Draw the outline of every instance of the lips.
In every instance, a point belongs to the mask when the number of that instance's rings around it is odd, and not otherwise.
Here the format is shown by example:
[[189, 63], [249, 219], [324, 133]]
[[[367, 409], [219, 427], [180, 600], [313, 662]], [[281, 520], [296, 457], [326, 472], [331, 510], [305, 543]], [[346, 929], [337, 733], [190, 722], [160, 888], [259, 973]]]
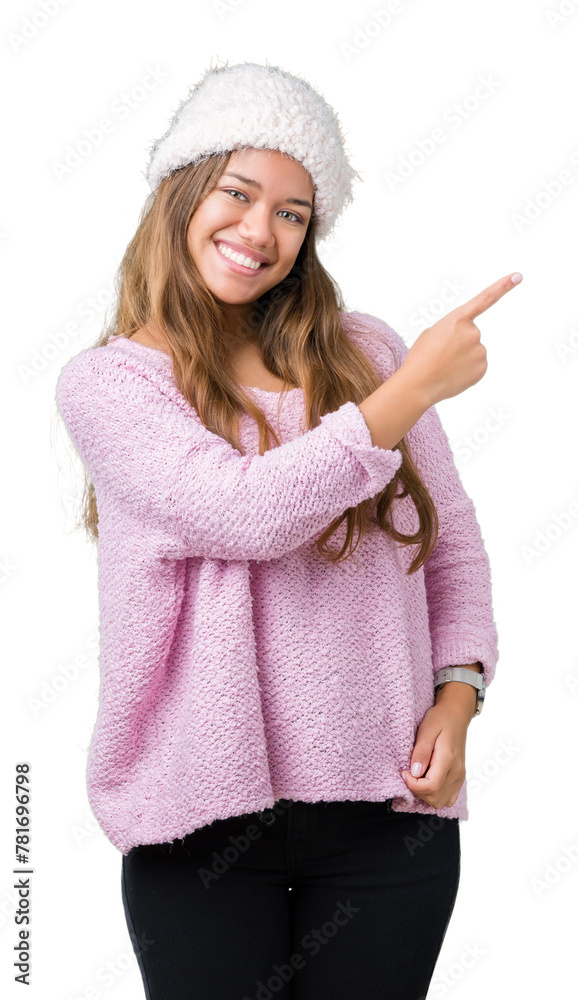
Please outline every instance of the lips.
[[218, 250], [218, 244], [220, 243], [228, 247], [232, 250], [236, 252], [252, 259], [266, 266], [270, 263], [265, 256], [255, 251], [249, 249], [238, 243], [228, 240], [222, 239], [218, 239], [213, 241]]
[[242, 277], [244, 281], [256, 281], [263, 271], [266, 265], [256, 266], [252, 266], [244, 265], [224, 254], [218, 247], [217, 243], [213, 242], [214, 249], [220, 260], [229, 272]]

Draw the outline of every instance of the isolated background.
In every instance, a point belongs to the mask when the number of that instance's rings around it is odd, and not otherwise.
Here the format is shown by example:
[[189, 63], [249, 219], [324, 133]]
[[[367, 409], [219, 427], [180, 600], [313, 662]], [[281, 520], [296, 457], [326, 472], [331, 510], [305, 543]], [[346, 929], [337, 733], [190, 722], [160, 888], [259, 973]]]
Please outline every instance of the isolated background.
[[[575, 987], [575, 926], [569, 907], [576, 893], [578, 860], [574, 765], [578, 670], [575, 635], [578, 486], [575, 443], [578, 360], [578, 304], [576, 298], [578, 4], [498, 0], [366, 3], [252, 0], [212, 3], [29, 0], [2, 6], [2, 197], [0, 254], [4, 277], [2, 393], [5, 460], [2, 496], [3, 729], [0, 865], [0, 988], [5, 996], [23, 995], [13, 982], [14, 912], [14, 777], [17, 761], [30, 761], [32, 770], [32, 984], [26, 996], [46, 1000], [140, 1000], [145, 995], [120, 901], [120, 853], [106, 840], [90, 811], [85, 788], [86, 755], [99, 702], [96, 548], [72, 529], [82, 478], [54, 404], [55, 380], [69, 357], [96, 341], [112, 296], [112, 279], [149, 190], [144, 175], [150, 145], [163, 134], [177, 105], [212, 62], [268, 61], [309, 80], [339, 112], [353, 164], [365, 178], [334, 236], [320, 246], [322, 259], [344, 291], [347, 307], [379, 315], [411, 344], [424, 327], [504, 274], [521, 270], [525, 281], [477, 321], [488, 353], [488, 373], [476, 386], [438, 406], [466, 489], [474, 501], [491, 562], [500, 659], [482, 716], [471, 723], [468, 739], [469, 820], [462, 823], [462, 874], [458, 897], [429, 996], [484, 1000], [489, 996], [570, 996]], [[113, 125], [94, 142], [103, 118]]]

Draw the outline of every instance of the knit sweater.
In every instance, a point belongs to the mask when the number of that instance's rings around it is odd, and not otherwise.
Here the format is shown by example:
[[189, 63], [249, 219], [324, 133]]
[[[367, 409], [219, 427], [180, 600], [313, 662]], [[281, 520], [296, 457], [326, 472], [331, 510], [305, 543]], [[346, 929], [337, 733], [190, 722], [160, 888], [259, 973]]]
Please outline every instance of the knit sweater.
[[[63, 366], [56, 384], [56, 403], [73, 443], [94, 484], [99, 517], [98, 564], [100, 643], [100, 700], [86, 770], [88, 799], [97, 821], [112, 844], [126, 855], [133, 845], [172, 841], [214, 821], [273, 807], [280, 798], [305, 801], [392, 800], [392, 810], [468, 819], [466, 781], [453, 806], [435, 809], [408, 790], [400, 771], [409, 768], [418, 725], [434, 701], [433, 674], [440, 667], [481, 661], [487, 686], [493, 679], [498, 653], [491, 599], [490, 567], [472, 502], [464, 490], [435, 407], [430, 407], [406, 435], [413, 459], [435, 503], [439, 521], [438, 543], [423, 567], [407, 576], [417, 545], [402, 546], [373, 523], [352, 556], [335, 565], [320, 555], [313, 544], [336, 517], [384, 489], [402, 463], [402, 452], [375, 447], [360, 408], [351, 400], [323, 416], [317, 428], [303, 432], [304, 396], [300, 387], [283, 394], [278, 424], [279, 392], [250, 389], [283, 443], [259, 456], [258, 424], [244, 411], [239, 422], [244, 455], [206, 427], [175, 384], [169, 355], [118, 335], [101, 347], [82, 350]], [[408, 350], [402, 338], [381, 319], [361, 312], [343, 312], [343, 330], [371, 360], [383, 381], [399, 367]], [[393, 522], [401, 532], [413, 533], [420, 524], [411, 497], [394, 500]], [[346, 523], [328, 541], [335, 550], [345, 539]]]

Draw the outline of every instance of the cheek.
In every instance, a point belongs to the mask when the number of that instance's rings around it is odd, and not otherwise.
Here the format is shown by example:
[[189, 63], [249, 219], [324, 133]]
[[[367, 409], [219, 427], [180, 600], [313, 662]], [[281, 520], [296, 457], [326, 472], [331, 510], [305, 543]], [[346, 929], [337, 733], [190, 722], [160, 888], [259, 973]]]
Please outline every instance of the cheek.
[[190, 251], [193, 255], [201, 253], [211, 238], [214, 231], [218, 229], [219, 225], [214, 212], [207, 211], [203, 204], [195, 213], [189, 224], [187, 231], [187, 245]]
[[197, 242], [210, 235], [210, 229], [214, 222], [215, 212], [210, 203], [206, 199], [196, 210], [189, 223], [187, 234], [187, 238], [189, 245], [193, 242]]
[[187, 234], [187, 245], [188, 251], [196, 266], [202, 270], [203, 264], [203, 229], [197, 223], [196, 219], [194, 224], [189, 226]]
[[283, 269], [289, 272], [293, 267], [298, 256], [302, 243], [301, 239], [295, 241], [291, 241], [291, 244], [283, 247], [282, 259]]
[[231, 207], [226, 205], [220, 198], [212, 198], [210, 194], [198, 208], [193, 217], [199, 233], [205, 238], [229, 223], [231, 218]]

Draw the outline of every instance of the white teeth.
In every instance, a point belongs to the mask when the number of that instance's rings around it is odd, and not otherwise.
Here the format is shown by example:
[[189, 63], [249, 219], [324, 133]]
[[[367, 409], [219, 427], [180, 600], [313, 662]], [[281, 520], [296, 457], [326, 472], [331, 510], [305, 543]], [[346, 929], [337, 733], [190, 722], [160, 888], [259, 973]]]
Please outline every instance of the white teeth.
[[217, 243], [218, 250], [226, 257], [242, 265], [255, 270], [261, 268], [261, 263], [256, 261], [252, 257], [245, 256], [232, 250], [222, 243]]

